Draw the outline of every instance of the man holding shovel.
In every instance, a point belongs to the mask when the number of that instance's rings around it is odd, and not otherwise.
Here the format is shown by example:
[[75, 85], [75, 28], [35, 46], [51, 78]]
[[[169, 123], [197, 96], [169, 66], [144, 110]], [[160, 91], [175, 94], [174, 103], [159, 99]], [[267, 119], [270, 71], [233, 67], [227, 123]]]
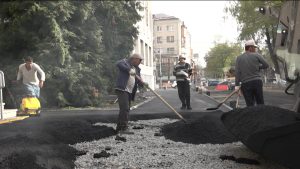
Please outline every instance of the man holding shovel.
[[192, 109], [190, 103], [190, 81], [189, 77], [192, 73], [192, 70], [190, 64], [185, 62], [185, 57], [184, 57], [180, 55], [179, 58], [179, 62], [175, 65], [173, 73], [174, 77], [175, 75], [176, 77], [178, 92], [179, 97], [182, 103], [181, 109], [186, 109], [190, 110]]
[[143, 86], [144, 84], [146, 85], [140, 77], [140, 73], [141, 69], [139, 67], [140, 62], [141, 64], [142, 58], [139, 54], [134, 54], [127, 59], [123, 59], [117, 62], [117, 67], [119, 71], [119, 74], [117, 78], [116, 87], [116, 93], [118, 98], [119, 106], [119, 115], [117, 124], [116, 131], [125, 134], [134, 134], [128, 130], [128, 125], [130, 107], [130, 103], [134, 96], [138, 85]]
[[257, 46], [253, 40], [250, 40], [245, 43], [245, 53], [237, 57], [236, 61], [235, 70], [235, 88], [237, 91], [240, 87], [245, 100], [247, 105], [247, 107], [252, 106], [256, 104], [264, 104], [263, 91], [263, 85], [261, 77], [260, 72], [261, 69], [265, 69], [269, 67], [268, 63], [265, 60], [260, 54], [256, 53], [256, 50]]

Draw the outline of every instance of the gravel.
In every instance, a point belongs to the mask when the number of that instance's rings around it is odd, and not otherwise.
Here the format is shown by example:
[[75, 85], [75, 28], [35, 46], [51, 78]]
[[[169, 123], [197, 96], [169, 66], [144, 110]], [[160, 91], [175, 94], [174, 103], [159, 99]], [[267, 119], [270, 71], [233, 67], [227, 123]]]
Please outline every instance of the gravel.
[[[228, 168], [251, 169], [284, 169], [284, 167], [279, 166], [270, 161], [266, 161], [256, 154], [247, 149], [242, 143], [237, 142], [222, 144], [192, 144], [180, 142], [177, 142], [167, 139], [163, 136], [153, 136], [157, 133], [161, 133], [161, 127], [169, 124], [176, 123], [178, 120], [164, 119], [158, 119], [154, 120], [141, 120], [130, 123], [131, 128], [134, 126], [143, 126], [144, 129], [134, 130], [135, 135], [122, 135], [122, 137], [126, 137], [126, 142], [115, 140], [116, 135], [94, 141], [78, 143], [71, 146], [81, 152], [88, 152], [81, 156], [77, 157], [75, 164], [75, 169], [86, 169], [95, 168], [99, 169], [103, 168], [108, 169], [121, 169], [125, 168], [132, 169], [136, 169], [140, 168], [145, 169], [155, 168], [190, 169], [213, 169]], [[219, 158], [233, 155], [235, 159], [243, 159], [256, 161], [260, 164], [246, 164]], [[106, 153], [113, 154], [106, 158], [94, 158], [94, 155], [103, 152], [108, 145], [111, 149], [106, 151]], [[107, 123], [97, 123], [96, 125], [111, 127], [115, 127], [115, 124]]]

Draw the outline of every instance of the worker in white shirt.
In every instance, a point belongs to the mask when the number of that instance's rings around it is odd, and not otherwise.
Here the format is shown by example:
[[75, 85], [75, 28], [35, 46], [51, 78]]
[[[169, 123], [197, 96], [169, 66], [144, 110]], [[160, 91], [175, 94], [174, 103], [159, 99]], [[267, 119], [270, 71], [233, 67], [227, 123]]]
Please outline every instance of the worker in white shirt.
[[[45, 75], [44, 71], [40, 68], [40, 66], [35, 63], [33, 63], [33, 59], [31, 57], [27, 57], [23, 60], [25, 60], [25, 63], [21, 64], [19, 67], [17, 78], [17, 81], [21, 81], [22, 80], [24, 87], [24, 91], [26, 96], [36, 97], [39, 98], [40, 94], [40, 88], [42, 88], [44, 84], [45, 79]], [[38, 78], [37, 73], [39, 73], [40, 77], [40, 79]]]

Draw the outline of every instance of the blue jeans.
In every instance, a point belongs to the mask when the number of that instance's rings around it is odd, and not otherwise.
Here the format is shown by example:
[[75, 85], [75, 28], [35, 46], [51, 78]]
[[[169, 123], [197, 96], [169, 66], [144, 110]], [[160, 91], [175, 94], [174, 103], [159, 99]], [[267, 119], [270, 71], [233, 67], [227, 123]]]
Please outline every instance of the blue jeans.
[[26, 84], [22, 85], [24, 86], [24, 92], [25, 96], [31, 96], [39, 98], [40, 94], [40, 87], [36, 85], [32, 84]]

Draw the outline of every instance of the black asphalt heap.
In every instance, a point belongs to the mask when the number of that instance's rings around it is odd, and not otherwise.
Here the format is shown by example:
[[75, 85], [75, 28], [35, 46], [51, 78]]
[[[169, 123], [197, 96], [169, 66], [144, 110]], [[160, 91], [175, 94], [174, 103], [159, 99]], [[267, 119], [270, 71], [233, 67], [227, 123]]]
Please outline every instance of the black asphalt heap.
[[256, 106], [237, 110], [226, 113], [222, 116], [222, 120], [227, 129], [239, 140], [245, 144], [249, 148], [253, 151], [258, 153], [268, 158], [278, 162], [290, 168], [300, 168], [300, 162], [298, 158], [300, 150], [300, 121], [297, 120], [297, 113], [288, 110], [270, 106]]
[[[8, 124], [4, 126], [1, 126], [1, 130], [2, 134], [6, 132], [6, 138], [0, 138], [0, 147], [1, 151], [0, 156], [0, 169], [39, 169], [50, 168], [61, 169], [74, 168], [74, 161], [76, 160], [76, 156], [85, 154], [83, 152], [79, 152], [68, 145], [86, 141], [90, 141], [110, 136], [115, 133], [113, 129], [105, 126], [93, 126], [92, 123], [86, 120], [78, 118], [69, 118], [68, 122], [67, 120], [62, 121], [57, 119], [51, 119], [33, 118], [12, 124]], [[5, 128], [13, 128], [13, 132], [11, 129], [8, 133]]]
[[162, 132], [166, 138], [175, 141], [187, 143], [198, 144], [203, 144], [207, 143], [216, 144], [230, 143], [236, 141], [233, 135], [227, 131], [220, 119], [222, 112], [218, 111], [214, 112], [208, 112], [210, 113], [199, 112], [189, 116], [188, 123], [183, 123], [185, 122], [179, 121], [174, 123], [168, 124], [162, 127]]

